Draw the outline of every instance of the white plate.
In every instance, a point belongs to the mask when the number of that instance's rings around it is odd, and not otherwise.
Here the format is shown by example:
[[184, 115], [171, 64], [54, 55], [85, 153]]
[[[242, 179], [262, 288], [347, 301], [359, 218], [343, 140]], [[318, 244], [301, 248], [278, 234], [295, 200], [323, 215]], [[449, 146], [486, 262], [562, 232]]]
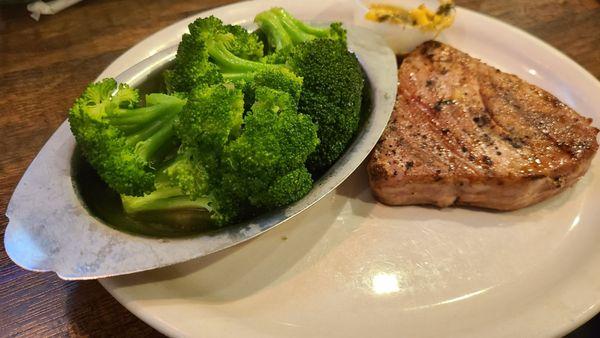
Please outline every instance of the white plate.
[[[597, 204], [600, 197], [600, 165], [596, 159], [587, 175], [573, 188], [536, 206], [509, 213], [499, 213], [451, 208], [442, 210], [420, 207], [388, 207], [374, 202], [369, 191], [363, 166], [338, 189], [303, 214], [250, 242], [198, 260], [154, 271], [102, 280], [102, 284], [132, 312], [163, 333], [179, 336], [227, 337], [329, 337], [468, 336], [481, 337], [561, 335], [578, 326], [598, 312], [600, 295], [600, 217]], [[528, 34], [488, 17], [459, 8], [455, 25], [441, 38], [453, 46], [550, 91], [582, 114], [599, 119], [600, 83], [582, 68], [559, 52]], [[352, 3], [332, 0], [289, 1], [259, 1], [245, 2], [202, 13], [215, 15], [228, 22], [243, 23], [259, 11], [274, 5], [284, 6], [303, 19], [352, 21]], [[101, 76], [117, 74], [141, 59], [177, 41], [191, 18], [177, 23], [148, 38], [117, 59]]]

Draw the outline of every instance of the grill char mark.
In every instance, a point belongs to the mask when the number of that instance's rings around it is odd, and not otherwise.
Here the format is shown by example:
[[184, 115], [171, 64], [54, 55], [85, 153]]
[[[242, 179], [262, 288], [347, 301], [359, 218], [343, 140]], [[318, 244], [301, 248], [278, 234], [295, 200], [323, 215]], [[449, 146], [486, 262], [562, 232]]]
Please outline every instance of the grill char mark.
[[[447, 82], [457, 82], [464, 83], [467, 87], [466, 91], [458, 90], [469, 100], [477, 100], [477, 94], [473, 89], [477, 87], [469, 73], [468, 64], [463, 62], [456, 62], [448, 66], [448, 62], [453, 56], [443, 50], [438, 50], [439, 54], [435, 56], [430, 52], [440, 46], [424, 46], [427, 52], [423, 53], [432, 56], [415, 60], [410, 58], [403, 64], [404, 72], [400, 72], [400, 82], [404, 85], [400, 86], [404, 96], [416, 98], [422, 107], [432, 107], [431, 121], [438, 126], [439, 130], [448, 130], [444, 133], [456, 144], [459, 149], [468, 149], [461, 152], [453, 151], [456, 156], [462, 157], [463, 165], [467, 165], [476, 170], [485, 171], [491, 176], [489, 164], [483, 161], [484, 156], [491, 157], [497, 156], [496, 149], [492, 150], [479, 145], [484, 143], [495, 142], [485, 133], [489, 133], [489, 129], [477, 130], [475, 126], [476, 122], [470, 121], [456, 122], [454, 110], [463, 111], [462, 102], [455, 102], [453, 88], [448, 89]], [[476, 102], [470, 106], [477, 106], [481, 108], [472, 114], [469, 109], [466, 114], [481, 118], [488, 115], [485, 108], [481, 102]], [[434, 79], [436, 86], [432, 88], [420, 86], [418, 79], [422, 77]], [[452, 105], [443, 105], [441, 109], [439, 103], [452, 101]], [[451, 72], [444, 74], [442, 70], [450, 68]], [[445, 147], [451, 149], [447, 143]], [[469, 132], [465, 132], [465, 127]]]

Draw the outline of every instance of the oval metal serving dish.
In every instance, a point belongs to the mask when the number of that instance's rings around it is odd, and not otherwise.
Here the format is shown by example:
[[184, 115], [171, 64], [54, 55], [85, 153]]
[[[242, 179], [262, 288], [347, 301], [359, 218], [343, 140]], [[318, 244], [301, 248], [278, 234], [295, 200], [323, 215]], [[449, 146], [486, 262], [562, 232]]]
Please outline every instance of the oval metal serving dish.
[[[74, 186], [72, 176], [72, 159], [74, 155], [75, 143], [67, 122], [63, 123], [51, 137], [31, 164], [18, 184], [7, 209], [9, 221], [5, 234], [5, 245], [7, 253], [15, 263], [26, 269], [36, 271], [54, 271], [63, 279], [93, 279], [143, 271], [182, 262], [218, 251], [252, 238], [287, 220], [309, 207], [334, 189], [348, 177], [367, 156], [379, 138], [387, 123], [393, 108], [396, 90], [396, 61], [393, 53], [382, 39], [366, 30], [350, 27], [348, 31], [348, 46], [356, 54], [367, 76], [371, 91], [371, 108], [355, 140], [346, 152], [314, 186], [310, 193], [301, 200], [285, 208], [274, 211], [246, 222], [207, 233], [181, 238], [155, 238], [135, 235], [111, 228], [89, 213]], [[116, 80], [142, 89], [152, 85], [152, 80], [175, 57], [176, 47], [171, 47], [156, 54], [120, 74]]]

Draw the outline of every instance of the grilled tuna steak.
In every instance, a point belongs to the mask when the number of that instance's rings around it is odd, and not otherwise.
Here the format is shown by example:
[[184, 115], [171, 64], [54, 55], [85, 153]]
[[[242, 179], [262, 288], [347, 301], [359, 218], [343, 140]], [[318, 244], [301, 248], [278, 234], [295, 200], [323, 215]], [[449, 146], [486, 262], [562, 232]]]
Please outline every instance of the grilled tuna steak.
[[398, 72], [399, 82], [396, 105], [386, 130], [371, 155], [368, 165], [369, 182], [375, 198], [389, 205], [432, 204], [442, 207], [453, 205], [467, 205], [502, 210], [518, 209], [541, 201], [571, 186], [586, 172], [598, 147], [596, 136], [599, 130], [589, 125], [592, 120], [581, 116], [547, 92], [518, 78], [487, 65], [451, 47], [435, 41], [429, 41], [419, 46], [404, 59]]

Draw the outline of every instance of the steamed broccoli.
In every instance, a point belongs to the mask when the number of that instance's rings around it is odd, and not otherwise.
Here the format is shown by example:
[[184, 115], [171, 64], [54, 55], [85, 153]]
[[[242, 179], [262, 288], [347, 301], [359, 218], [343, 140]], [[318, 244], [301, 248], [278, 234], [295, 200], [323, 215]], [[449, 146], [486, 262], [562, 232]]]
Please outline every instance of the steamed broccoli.
[[[222, 166], [223, 176], [223, 186], [238, 198], [247, 199], [254, 207], [269, 208], [285, 205], [305, 195], [312, 186], [312, 180], [305, 167], [306, 158], [315, 150], [318, 143], [317, 128], [308, 116], [297, 112], [293, 98], [287, 93], [260, 86], [256, 91], [256, 101], [244, 120], [244, 130], [240, 136], [226, 145], [223, 154]], [[283, 178], [293, 172], [295, 173], [287, 178]]]
[[318, 39], [303, 43], [295, 49], [289, 61], [300, 76], [304, 77], [304, 86], [298, 108], [299, 112], [309, 115], [318, 126], [321, 144], [309, 158], [307, 165], [311, 172], [319, 175], [329, 168], [344, 152], [354, 137], [359, 127], [364, 83], [364, 79], [361, 67], [355, 56], [347, 51], [344, 46], [332, 40], [326, 39]]
[[148, 94], [142, 107], [137, 90], [109, 79], [90, 85], [74, 105], [69, 114], [71, 128], [84, 155], [100, 176], [111, 188], [120, 194], [125, 212], [132, 215], [144, 212], [194, 210], [208, 213], [214, 224], [223, 225], [246, 219], [267, 210], [293, 203], [307, 194], [313, 186], [313, 179], [320, 175], [338, 159], [348, 146], [358, 129], [364, 79], [360, 66], [355, 56], [347, 50], [345, 31], [338, 22], [324, 28], [314, 27], [296, 19], [280, 8], [275, 8], [258, 15], [255, 20], [260, 26], [259, 32], [249, 33], [241, 26], [225, 25], [216, 17], [200, 18], [191, 23], [178, 48], [172, 67], [164, 73], [167, 94]]
[[263, 51], [264, 47], [262, 42], [256, 33], [250, 33], [245, 29], [238, 25], [226, 25], [219, 19], [213, 16], [197, 19], [188, 26], [189, 31], [191, 36], [198, 40], [203, 41], [209, 40], [214, 36], [224, 34], [232, 37], [228, 46], [228, 50], [236, 56], [248, 60], [259, 60], [263, 55]]
[[282, 8], [276, 7], [258, 14], [254, 20], [266, 35], [269, 49], [276, 52], [287, 51], [294, 46], [302, 42], [320, 38], [326, 38], [334, 40], [338, 40], [345, 43], [346, 37], [346, 32], [342, 27], [341, 23], [333, 23], [328, 27], [325, 28], [312, 26], [294, 17]]
[[242, 91], [232, 83], [224, 83], [211, 86], [199, 86], [190, 92], [187, 103], [176, 121], [176, 132], [184, 144], [205, 149], [210, 152], [221, 149], [228, 139], [239, 135], [242, 122], [242, 117], [244, 110], [244, 99]]
[[222, 76], [215, 65], [208, 61], [208, 53], [204, 42], [195, 40], [190, 34], [184, 34], [182, 40], [178, 45], [177, 54], [172, 67], [164, 72], [164, 78], [167, 92], [187, 92], [199, 84], [214, 84], [222, 81]]
[[142, 197], [134, 196], [120, 195], [125, 212], [129, 214], [152, 211], [159, 211], [164, 212], [186, 210], [196, 210], [209, 213], [214, 224], [219, 225], [227, 224], [238, 218], [243, 207], [234, 203], [228, 195], [224, 194], [220, 191], [217, 159], [216, 154], [206, 153], [194, 148], [182, 146], [176, 157], [167, 163], [158, 173], [156, 179], [156, 190]]
[[321, 142], [314, 153], [310, 155], [307, 165], [313, 176], [319, 176], [326, 170], [341, 156], [352, 140], [359, 126], [364, 80], [362, 70], [356, 56], [347, 50], [344, 31], [340, 24], [335, 23], [325, 28], [313, 27], [294, 18], [282, 8], [274, 8], [256, 15], [255, 21], [268, 39], [269, 46], [275, 52], [268, 56], [268, 62], [283, 62], [304, 80], [298, 108], [299, 112], [310, 116], [317, 125], [319, 138]]
[[305, 167], [301, 167], [281, 176], [277, 177], [270, 185], [266, 193], [262, 195], [262, 199], [261, 203], [267, 206], [283, 206], [299, 200], [307, 194], [310, 190], [312, 188], [313, 180], [311, 175]]
[[244, 102], [242, 92], [232, 83], [222, 83], [210, 86], [201, 84], [189, 93], [187, 101], [175, 120], [175, 130], [182, 143], [175, 157], [163, 166], [157, 178], [156, 191], [142, 197], [121, 196], [125, 212], [132, 214], [147, 211], [164, 211], [186, 209], [199, 209], [209, 212], [215, 224], [227, 224], [238, 212], [228, 206], [227, 196], [219, 193], [220, 185], [220, 176], [219, 161], [221, 151], [227, 141], [240, 133]]
[[179, 97], [163, 94], [151, 94], [146, 97], [146, 107], [137, 107], [139, 100], [138, 92], [124, 84], [117, 85], [115, 80], [110, 78], [89, 85], [82, 95], [75, 102], [69, 113], [69, 120], [72, 131], [83, 154], [105, 182], [117, 192], [132, 195], [143, 195], [154, 190], [155, 165], [161, 162], [170, 150], [176, 147], [177, 142], [173, 128], [174, 119], [187, 101]]
[[184, 193], [181, 188], [172, 182], [164, 171], [160, 171], [157, 176], [155, 183], [156, 189], [150, 193], [143, 196], [135, 196], [121, 195], [122, 204], [126, 213], [133, 214], [141, 212], [161, 210], [162, 211], [174, 211], [186, 209], [191, 209], [204, 210], [211, 212], [210, 197], [201, 197], [193, 199]]
[[247, 84], [253, 81], [257, 73], [267, 77], [280, 79], [274, 85], [280, 86], [275, 88], [287, 91], [293, 95], [301, 91], [301, 82], [295, 74], [282, 65], [269, 64], [257, 61], [262, 57], [263, 46], [256, 34], [249, 33], [240, 26], [225, 25], [218, 19], [212, 16], [207, 18], [200, 18], [188, 25], [190, 33], [184, 34], [178, 49], [173, 68], [164, 74], [168, 92], [187, 92], [200, 84], [209, 85], [219, 83], [225, 80], [232, 81], [238, 84]]
[[[246, 114], [239, 135], [219, 138], [225, 142], [204, 148], [202, 139], [185, 140], [176, 158], [165, 167], [157, 178], [157, 190], [143, 197], [122, 196], [125, 210], [130, 213], [145, 211], [163, 211], [187, 208], [207, 210], [216, 224], [226, 224], [255, 214], [261, 210], [286, 205], [301, 198], [311, 189], [313, 181], [304, 164], [308, 156], [315, 148], [318, 143], [316, 127], [308, 116], [298, 113], [294, 99], [288, 93], [260, 86], [256, 91], [256, 98], [251, 111]], [[181, 114], [205, 115], [204, 109], [213, 103], [238, 101], [240, 93], [226, 84], [196, 89], [205, 92], [192, 94]], [[177, 123], [178, 134], [194, 136], [199, 125]], [[223, 114], [222, 129], [230, 129], [230, 116], [228, 112]], [[215, 130], [217, 117], [213, 117], [208, 130]], [[201, 96], [205, 100], [216, 100], [200, 105], [196, 98]]]
[[213, 57], [210, 51], [216, 52], [215, 40], [220, 40], [220, 43], [226, 43], [228, 51], [234, 60], [257, 60], [263, 56], [263, 44], [256, 34], [249, 33], [240, 26], [230, 25], [225, 25], [217, 17], [198, 18], [188, 26], [189, 33], [183, 34], [172, 69], [166, 71], [164, 75], [168, 92], [187, 92], [199, 84], [215, 84], [221, 82], [222, 75], [218, 66], [210, 61]]

